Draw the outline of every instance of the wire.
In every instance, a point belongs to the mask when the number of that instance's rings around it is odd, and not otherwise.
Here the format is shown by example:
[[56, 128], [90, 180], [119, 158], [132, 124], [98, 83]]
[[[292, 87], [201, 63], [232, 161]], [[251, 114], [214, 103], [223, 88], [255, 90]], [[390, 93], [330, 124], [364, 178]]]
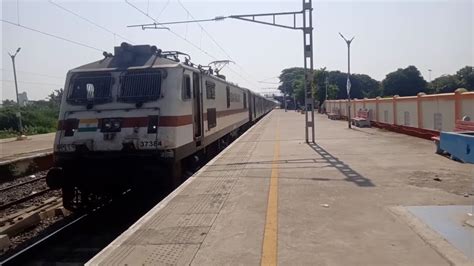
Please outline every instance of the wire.
[[[217, 58], [201, 48], [186, 39], [182, 36], [175, 32], [170, 29], [168, 29], [172, 34], [186, 42], [194, 47], [203, 53], [212, 58], [217, 60]], [[147, 14], [139, 8], [131, 3], [127, 0], [124, 0], [125, 2], [126, 3], [144, 15], [152, 20], [157, 24], [161, 26], [163, 25], [160, 23], [155, 19]]]
[[168, 0], [164, 6], [159, 13], [157, 17], [157, 19], [160, 17], [169, 4], [170, 2], [170, 0]]
[[39, 30], [29, 27], [14, 23], [13, 22], [2, 19], [0, 19], [3, 23], [5, 23], [22, 28], [35, 32], [51, 37], [61, 40], [78, 45], [84, 47], [95, 50], [100, 52], [104, 51], [104, 50], [76, 41], [72, 40], [56, 35]]
[[[215, 60], [218, 60], [218, 58], [214, 56], [195, 44], [191, 42], [182, 36], [172, 30], [168, 28], [168, 29], [172, 34], [186, 42], [195, 48], [211, 58]], [[161, 26], [163, 26], [163, 24], [159, 22], [155, 19], [147, 14], [142, 10], [127, 0], [124, 0], [125, 2], [126, 3], [144, 15], [152, 20], [157, 24]], [[243, 79], [248, 82], [251, 82], [240, 74], [231, 68], [229, 66], [229, 70], [230, 70], [239, 76]]]
[[[228, 58], [230, 60], [234, 61], [232, 58], [222, 47], [202, 25], [197, 20], [197, 23], [199, 26], [214, 43]], [[178, 0], [178, 2], [180, 5], [195, 22], [196, 20], [196, 19], [182, 3], [180, 0]], [[203, 19], [202, 21], [204, 21]]]
[[17, 23], [19, 26], [20, 22], [20, 11], [19, 4], [19, 0], [16, 1], [17, 13]]
[[48, 1], [48, 2], [53, 5], [85, 21], [101, 29], [114, 35], [114, 40], [116, 35], [117, 36], [124, 40], [129, 41], [127, 42], [133, 43], [132, 41], [111, 30], [108, 29], [78, 14], [64, 7], [59, 4], [54, 2], [51, 0]]
[[[207, 30], [201, 25], [200, 21], [209, 21], [207, 20], [196, 20], [196, 19], [184, 5], [180, 0], [177, 1], [180, 5], [187, 13], [198, 25], [201, 29], [222, 52], [227, 56], [229, 60], [234, 61], [227, 51], [223, 48]], [[238, 67], [250, 77], [249, 73], [246, 72], [244, 68], [239, 65], [240, 64], [235, 63]], [[238, 73], [233, 70], [229, 67], [229, 69], [238, 75], [245, 80], [249, 82], [251, 82], [245, 78]]]
[[[24, 71], [20, 70], [16, 70], [16, 72], [28, 74], [33, 75], [48, 77], [49, 78], [64, 79], [65, 77], [56, 76], [44, 74], [40, 73]], [[10, 72], [14, 72], [11, 70], [9, 70], [1, 68], [0, 67], [0, 71]]]
[[[64, 84], [48, 83], [36, 82], [20, 81], [16, 81], [19, 83], [33, 84], [42, 85], [50, 85], [59, 86], [63, 86]], [[0, 79], [0, 81], [5, 82], [9, 82], [14, 83], [14, 80], [6, 80]]]

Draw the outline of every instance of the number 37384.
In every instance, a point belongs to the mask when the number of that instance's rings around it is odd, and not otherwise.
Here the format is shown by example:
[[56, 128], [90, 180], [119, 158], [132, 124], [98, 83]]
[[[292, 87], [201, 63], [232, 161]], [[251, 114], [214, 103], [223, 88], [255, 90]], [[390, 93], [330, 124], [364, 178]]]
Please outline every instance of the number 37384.
[[157, 147], [158, 145], [158, 141], [154, 140], [155, 141], [140, 141], [140, 147], [142, 148]]

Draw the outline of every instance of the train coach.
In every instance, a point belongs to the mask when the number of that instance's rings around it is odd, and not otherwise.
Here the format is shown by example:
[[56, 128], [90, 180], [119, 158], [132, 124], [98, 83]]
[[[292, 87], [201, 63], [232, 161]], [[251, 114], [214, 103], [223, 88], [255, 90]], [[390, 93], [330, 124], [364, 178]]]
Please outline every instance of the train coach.
[[68, 71], [61, 105], [58, 126], [54, 146], [55, 167], [48, 172], [47, 182], [50, 187], [62, 189], [64, 206], [72, 211], [89, 207], [102, 199], [111, 197], [132, 186], [154, 187], [169, 184], [179, 185], [183, 163], [195, 161], [226, 145], [230, 139], [237, 136], [241, 131], [273, 109], [275, 103], [249, 90], [226, 81], [224, 76], [214, 73], [211, 68], [194, 65], [187, 54], [175, 51], [162, 51], [154, 46], [122, 44], [114, 49], [114, 55], [105, 52], [103, 59]]

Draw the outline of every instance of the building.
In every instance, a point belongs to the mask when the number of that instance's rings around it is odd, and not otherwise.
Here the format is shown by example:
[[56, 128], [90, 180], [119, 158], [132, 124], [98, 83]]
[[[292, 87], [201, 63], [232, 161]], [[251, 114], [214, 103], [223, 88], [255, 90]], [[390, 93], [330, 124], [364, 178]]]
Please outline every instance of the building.
[[27, 93], [25, 92], [23, 92], [18, 94], [19, 105], [22, 106], [26, 106], [28, 104], [28, 100]]

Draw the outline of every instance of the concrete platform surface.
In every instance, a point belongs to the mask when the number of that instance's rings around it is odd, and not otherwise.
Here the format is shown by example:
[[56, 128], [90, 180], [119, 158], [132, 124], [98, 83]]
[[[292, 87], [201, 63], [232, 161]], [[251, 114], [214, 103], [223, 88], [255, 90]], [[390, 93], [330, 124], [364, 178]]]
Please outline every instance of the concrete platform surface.
[[4, 139], [0, 140], [0, 163], [8, 161], [17, 159], [23, 157], [33, 156], [36, 154], [43, 154], [48, 152], [52, 152], [53, 148], [55, 133], [49, 133], [47, 134], [43, 134], [28, 136], [26, 140], [17, 141], [15, 138]]
[[472, 192], [473, 167], [455, 162], [434, 153], [434, 145], [429, 141], [372, 128], [347, 130], [347, 122], [332, 121], [321, 115], [316, 116], [316, 132], [317, 144], [307, 145], [304, 140], [304, 116], [293, 111], [274, 110], [143, 217], [90, 261], [87, 265], [158, 265], [163, 264], [196, 265], [430, 265], [471, 264], [466, 258], [446, 254], [436, 243], [419, 235], [406, 221], [390, 209], [394, 206], [444, 205], [470, 205], [473, 200], [462, 195]]

